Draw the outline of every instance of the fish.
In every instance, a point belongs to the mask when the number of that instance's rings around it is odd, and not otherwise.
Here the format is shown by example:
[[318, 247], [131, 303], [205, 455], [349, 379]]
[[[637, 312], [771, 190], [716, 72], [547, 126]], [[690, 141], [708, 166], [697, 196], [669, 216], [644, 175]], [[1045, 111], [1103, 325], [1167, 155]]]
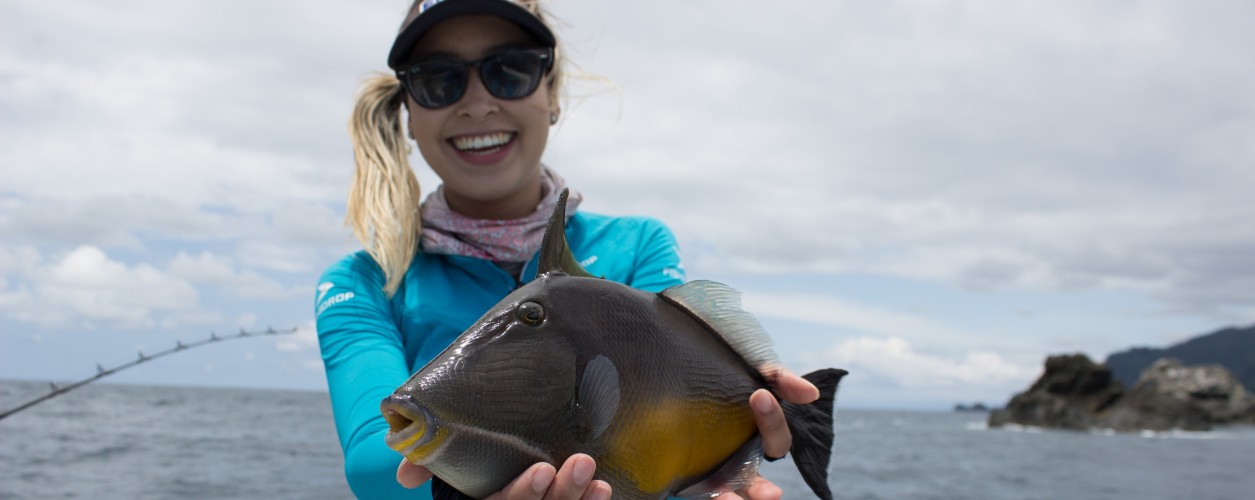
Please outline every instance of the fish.
[[[617, 499], [705, 498], [751, 485], [764, 454], [748, 397], [759, 388], [773, 388], [759, 370], [780, 366], [769, 337], [755, 318], [741, 308], [739, 291], [714, 281], [691, 281], [654, 294], [590, 275], [573, 256], [565, 238], [566, 190], [562, 191], [543, 236], [538, 278], [510, 293], [382, 402], [380, 409], [389, 426], [387, 445], [432, 472], [435, 498], [483, 498], [501, 489], [535, 463], [546, 462], [557, 467], [573, 454], [586, 453], [597, 461], [596, 477], [609, 483]], [[818, 401], [807, 405], [780, 401], [793, 437], [793, 461], [818, 499], [833, 498], [827, 479], [834, 437], [833, 416], [836, 387], [847, 371], [830, 367], [803, 375], [821, 391]]]

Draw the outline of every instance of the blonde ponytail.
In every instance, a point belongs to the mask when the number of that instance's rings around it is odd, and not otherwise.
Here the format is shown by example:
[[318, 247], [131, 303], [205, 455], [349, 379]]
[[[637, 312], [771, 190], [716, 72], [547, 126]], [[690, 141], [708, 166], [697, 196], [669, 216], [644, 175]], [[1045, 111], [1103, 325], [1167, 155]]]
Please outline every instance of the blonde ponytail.
[[355, 171], [349, 193], [346, 220], [357, 238], [384, 272], [385, 278], [384, 292], [390, 297], [395, 293], [417, 250], [421, 224], [420, 212], [421, 190], [416, 177], [410, 166], [401, 113], [404, 92], [394, 75], [378, 74], [367, 78], [359, 89], [349, 126], [355, 159]]

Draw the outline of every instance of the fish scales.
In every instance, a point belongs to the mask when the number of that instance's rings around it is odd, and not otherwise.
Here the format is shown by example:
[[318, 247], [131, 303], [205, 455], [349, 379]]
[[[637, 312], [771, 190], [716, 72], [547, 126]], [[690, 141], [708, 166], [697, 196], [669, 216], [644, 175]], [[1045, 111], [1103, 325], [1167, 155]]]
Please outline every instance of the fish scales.
[[751, 393], [763, 385], [756, 382], [757, 373], [750, 371], [733, 351], [687, 314], [653, 294], [596, 279], [568, 277], [552, 284], [550, 301], [580, 303], [591, 293], [618, 305], [603, 314], [591, 308], [579, 310], [592, 312], [576, 319], [581, 325], [607, 334], [579, 337], [582, 352], [604, 353], [614, 363], [624, 381], [622, 407], [642, 409], [615, 421], [592, 449], [602, 451], [598, 468], [645, 493], [658, 495], [705, 475], [721, 463], [755, 433], [755, 424], [746, 404]]
[[[690, 282], [656, 294], [590, 276], [576, 264], [563, 236], [565, 192], [551, 219], [542, 248], [541, 275], [502, 300], [380, 405], [389, 425], [388, 444], [414, 462], [428, 467], [442, 484], [433, 491], [451, 498], [482, 497], [499, 490], [532, 464], [543, 460], [557, 466], [574, 453], [587, 453], [598, 461], [597, 477], [611, 484], [617, 498], [653, 499], [676, 495], [699, 497], [748, 485], [762, 454], [748, 400], [752, 391], [769, 386], [757, 369], [775, 362], [765, 331], [739, 307], [739, 293], [716, 283]], [[832, 498], [825, 485], [831, 442], [831, 397], [844, 371], [830, 369], [806, 375], [820, 387], [825, 407], [781, 403], [795, 437], [795, 461], [819, 498]]]

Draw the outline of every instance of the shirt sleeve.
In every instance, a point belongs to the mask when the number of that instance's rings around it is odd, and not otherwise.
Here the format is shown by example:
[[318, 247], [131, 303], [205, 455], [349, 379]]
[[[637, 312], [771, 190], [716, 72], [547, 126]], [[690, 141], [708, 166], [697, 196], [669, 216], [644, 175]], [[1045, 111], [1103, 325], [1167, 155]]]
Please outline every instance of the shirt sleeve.
[[406, 490], [395, 481], [396, 469], [403, 457], [387, 446], [384, 439], [389, 427], [379, 411], [379, 404], [409, 377], [409, 371], [400, 334], [389, 301], [382, 290], [384, 279], [382, 271], [367, 254], [360, 252], [349, 256], [327, 270], [319, 281], [315, 302], [316, 324], [336, 428], [344, 456], [346, 479], [355, 496], [363, 499], [386, 498], [431, 498], [427, 487], [417, 490]]
[[667, 226], [654, 219], [646, 219], [640, 227], [641, 232], [635, 265], [627, 285], [643, 290], [657, 292], [674, 285], [682, 284], [685, 280], [685, 273], [678, 246], [673, 234]]

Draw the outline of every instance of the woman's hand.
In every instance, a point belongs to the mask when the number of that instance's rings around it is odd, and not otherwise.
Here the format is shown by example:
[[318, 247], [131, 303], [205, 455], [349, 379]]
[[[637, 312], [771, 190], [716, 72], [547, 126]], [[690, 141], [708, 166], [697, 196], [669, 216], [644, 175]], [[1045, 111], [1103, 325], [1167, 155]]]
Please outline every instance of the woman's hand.
[[[545, 463], [538, 463], [529, 468], [500, 491], [488, 497], [489, 500], [582, 500], [608, 500], [611, 496], [611, 487], [604, 481], [592, 479], [596, 466], [593, 458], [583, 454], [576, 454], [567, 459], [560, 470], [555, 470], [552, 465]], [[424, 467], [411, 463], [405, 458], [397, 469], [397, 481], [406, 488], [415, 488], [431, 478], [433, 474]]]
[[[766, 389], [760, 389], [751, 395], [750, 399], [761, 438], [765, 457], [775, 459], [782, 458], [792, 448], [792, 437], [782, 409], [771, 392]], [[812, 383], [785, 368], [776, 366], [765, 369], [762, 374], [775, 389], [777, 394], [785, 401], [798, 404], [810, 404], [819, 398], [819, 390]]]
[[[769, 458], [781, 458], [792, 448], [792, 437], [782, 409], [771, 392], [761, 388], [750, 396], [750, 404], [755, 416], [765, 456]], [[806, 404], [814, 402], [819, 396], [819, 391], [812, 383], [782, 367], [772, 367], [764, 370], [762, 374], [773, 387], [783, 400], [793, 403]], [[779, 500], [782, 496], [782, 490], [769, 481], [759, 476], [750, 486], [734, 493], [730, 492], [719, 496], [718, 500], [736, 500], [740, 499], [761, 500]]]

